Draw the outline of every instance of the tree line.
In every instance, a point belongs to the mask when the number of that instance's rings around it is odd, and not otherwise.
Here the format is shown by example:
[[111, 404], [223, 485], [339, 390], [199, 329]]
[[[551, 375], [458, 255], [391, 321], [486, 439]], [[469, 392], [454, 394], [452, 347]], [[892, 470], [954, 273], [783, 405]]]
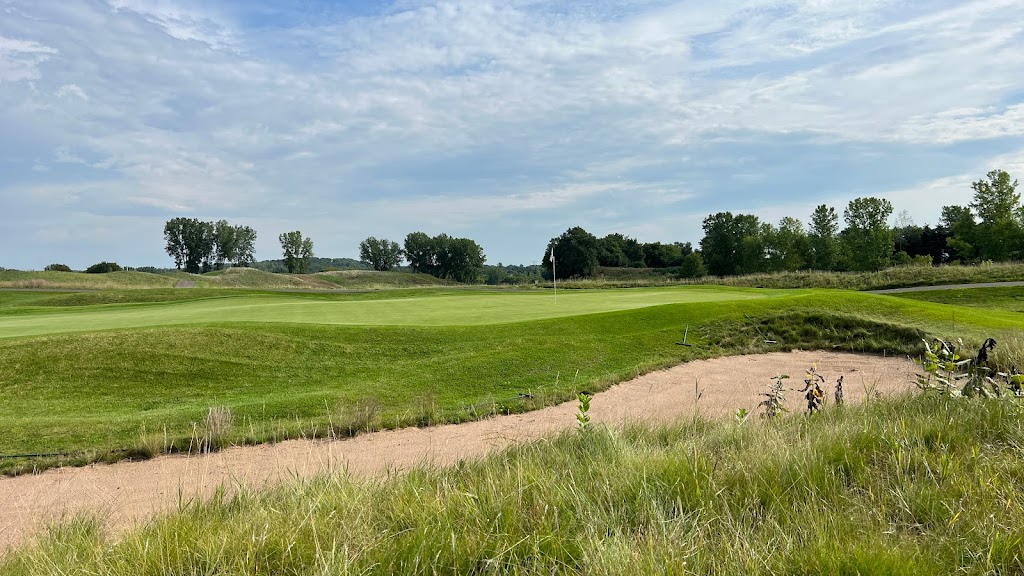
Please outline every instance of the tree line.
[[[689, 243], [642, 242], [618, 232], [599, 238], [576, 226], [547, 243], [541, 267], [485, 266], [486, 259], [482, 247], [471, 239], [414, 232], [407, 235], [402, 243], [372, 236], [359, 243], [359, 258], [366, 266], [381, 271], [395, 270], [407, 261], [409, 270], [459, 282], [510, 283], [536, 281], [541, 269], [549, 279], [555, 270], [559, 279], [595, 276], [599, 267], [671, 269], [679, 277], [720, 276], [795, 270], [870, 271], [894, 265], [1013, 260], [1024, 259], [1024, 210], [1016, 182], [1004, 170], [994, 170], [970, 186], [975, 194], [967, 206], [943, 206], [938, 225], [917, 226], [905, 211], [890, 225], [893, 208], [888, 199], [873, 197], [855, 198], [841, 212], [822, 203], [810, 214], [807, 226], [796, 217], [783, 217], [776, 225], [751, 214], [720, 212], [706, 216], [702, 223], [704, 235], [697, 249]], [[166, 250], [178, 268], [195, 274], [230, 265], [253, 266], [256, 231], [246, 226], [231, 226], [227, 221], [205, 222], [192, 218], [173, 218], [164, 227]], [[307, 273], [314, 258], [312, 240], [298, 231], [280, 234], [283, 267], [290, 273]], [[551, 262], [551, 250], [555, 251], [555, 267]]]
[[555, 250], [557, 278], [592, 277], [599, 266], [622, 267], [676, 268], [678, 277], [696, 277], [708, 274], [721, 276], [796, 270], [851, 271], [873, 271], [893, 265], [928, 265], [957, 262], [1024, 260], [1024, 210], [1015, 180], [1005, 171], [993, 170], [983, 179], [972, 183], [973, 201], [967, 206], [943, 206], [939, 225], [916, 226], [904, 210], [893, 225], [888, 224], [894, 208], [888, 200], [874, 196], [851, 200], [841, 214], [846, 227], [840, 228], [840, 215], [834, 207], [819, 204], [811, 214], [808, 227], [795, 217], [783, 217], [776, 226], [752, 214], [714, 213], [702, 220], [704, 235], [697, 251], [688, 244], [643, 243], [617, 233], [599, 239], [578, 226], [549, 241], [542, 262], [551, 277], [550, 251]]
[[406, 259], [412, 272], [428, 274], [440, 278], [467, 283], [480, 281], [486, 257], [481, 246], [469, 238], [455, 238], [443, 233], [432, 237], [422, 232], [414, 232], [407, 235], [404, 241], [404, 247], [393, 241], [370, 237], [359, 244], [360, 259], [379, 271], [389, 271], [399, 266]]
[[202, 273], [221, 268], [229, 263], [235, 266], [251, 266], [255, 261], [254, 255], [256, 231], [247, 226], [232, 226], [227, 221], [207, 222], [192, 218], [179, 218], [170, 219], [164, 226], [165, 250], [174, 261], [177, 269], [192, 273]]

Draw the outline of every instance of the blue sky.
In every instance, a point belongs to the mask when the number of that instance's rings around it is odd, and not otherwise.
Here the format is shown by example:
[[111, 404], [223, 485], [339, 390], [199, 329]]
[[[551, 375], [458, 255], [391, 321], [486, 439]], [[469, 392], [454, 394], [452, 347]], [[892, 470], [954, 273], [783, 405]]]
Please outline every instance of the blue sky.
[[162, 222], [177, 216], [229, 220], [258, 230], [257, 258], [279, 258], [278, 233], [298, 229], [313, 238], [318, 256], [355, 257], [359, 240], [371, 235], [400, 241], [411, 230], [467, 236], [481, 242], [490, 263], [537, 263], [548, 239], [576, 224], [600, 235], [620, 231], [647, 241], [700, 241], [702, 218], [719, 210], [750, 212], [774, 222], [787, 214], [805, 220], [818, 202], [842, 207], [855, 196], [883, 195], [920, 224], [936, 221], [942, 205], [969, 203], [971, 183], [996, 166], [1024, 179], [1024, 2], [1012, 1], [803, 0], [726, 2], [473, 0], [376, 2], [131, 0], [0, 1], [0, 266], [29, 269], [60, 261], [79, 268], [104, 259], [135, 266], [172, 264], [163, 251]]

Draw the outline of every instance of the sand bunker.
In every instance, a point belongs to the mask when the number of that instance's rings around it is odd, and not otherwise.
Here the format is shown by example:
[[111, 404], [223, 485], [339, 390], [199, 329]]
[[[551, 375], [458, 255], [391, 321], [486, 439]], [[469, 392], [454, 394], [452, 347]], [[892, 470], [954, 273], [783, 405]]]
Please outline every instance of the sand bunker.
[[[49, 470], [41, 474], [0, 479], [0, 551], [19, 544], [51, 521], [84, 512], [100, 512], [114, 530], [125, 529], [156, 514], [174, 510], [180, 498], [208, 497], [219, 485], [260, 487], [345, 466], [353, 476], [371, 476], [426, 464], [443, 465], [497, 451], [515, 442], [528, 441], [575, 425], [576, 404], [571, 402], [535, 411], [462, 424], [379, 432], [337, 441], [287, 441], [271, 445], [231, 448], [215, 454], [196, 456], [165, 456], [146, 461]], [[594, 396], [590, 412], [594, 423], [621, 423], [625, 421], [666, 422], [698, 412], [709, 417], [728, 416], [741, 407], [757, 413], [758, 396], [770, 382], [771, 375], [790, 373], [789, 387], [799, 385], [805, 370], [814, 362], [830, 386], [840, 374], [845, 375], [844, 392], [849, 401], [861, 400], [869, 389], [885, 395], [912, 389], [916, 366], [906, 358], [891, 358], [828, 352], [791, 352], [696, 361], [636, 378]], [[802, 407], [800, 395], [790, 392], [786, 403], [795, 410]]]

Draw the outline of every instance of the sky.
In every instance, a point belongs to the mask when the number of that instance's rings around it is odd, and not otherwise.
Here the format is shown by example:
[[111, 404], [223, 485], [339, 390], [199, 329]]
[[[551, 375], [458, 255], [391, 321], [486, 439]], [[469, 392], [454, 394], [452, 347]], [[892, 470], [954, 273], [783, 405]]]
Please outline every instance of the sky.
[[919, 224], [937, 222], [942, 205], [969, 203], [971, 183], [998, 167], [1024, 179], [1024, 3], [1017, 0], [754, 0], [731, 2], [644, 0], [474, 0], [367, 2], [230, 0], [0, 0], [0, 267], [36, 270], [56, 261], [79, 269], [104, 259], [129, 266], [172, 266], [161, 237], [164, 221], [179, 216], [228, 221], [257, 229], [257, 259], [280, 258], [279, 233], [298, 229], [313, 239], [318, 257], [357, 257], [359, 241], [371, 235], [400, 241], [413, 230], [474, 238], [492, 263], [537, 264], [549, 239], [578, 224], [598, 236], [618, 231], [648, 242], [700, 241], [704, 216], [719, 211], [753, 213], [773, 223], [788, 215], [806, 220], [821, 202], [841, 209], [856, 196], [883, 196]]

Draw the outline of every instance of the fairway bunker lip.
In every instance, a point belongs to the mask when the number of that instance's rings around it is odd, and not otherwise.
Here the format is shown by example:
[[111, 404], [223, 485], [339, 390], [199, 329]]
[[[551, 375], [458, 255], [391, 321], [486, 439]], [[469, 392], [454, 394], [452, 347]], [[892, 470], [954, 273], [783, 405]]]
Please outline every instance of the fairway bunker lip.
[[[40, 474], [0, 478], [0, 554], [9, 547], [19, 545], [49, 523], [80, 514], [99, 514], [115, 534], [161, 513], [174, 511], [180, 503], [208, 497], [222, 486], [229, 494], [244, 486], [256, 489], [332, 471], [360, 478], [380, 478], [421, 465], [444, 466], [492, 453], [518, 442], [532, 441], [575, 427], [576, 400], [529, 412], [500, 416], [458, 424], [367, 433], [346, 440], [292, 440], [271, 444], [228, 448], [211, 454], [161, 456], [150, 460], [48, 470]], [[755, 413], [759, 396], [777, 373], [799, 374], [816, 364], [817, 370], [830, 383], [843, 374], [846, 402], [915, 390], [913, 376], [918, 369], [909, 359], [827, 351], [797, 351], [699, 360], [648, 373], [595, 394], [589, 414], [594, 424], [661, 423], [695, 415], [728, 419], [739, 407]], [[799, 411], [797, 396], [791, 394], [789, 406]]]

